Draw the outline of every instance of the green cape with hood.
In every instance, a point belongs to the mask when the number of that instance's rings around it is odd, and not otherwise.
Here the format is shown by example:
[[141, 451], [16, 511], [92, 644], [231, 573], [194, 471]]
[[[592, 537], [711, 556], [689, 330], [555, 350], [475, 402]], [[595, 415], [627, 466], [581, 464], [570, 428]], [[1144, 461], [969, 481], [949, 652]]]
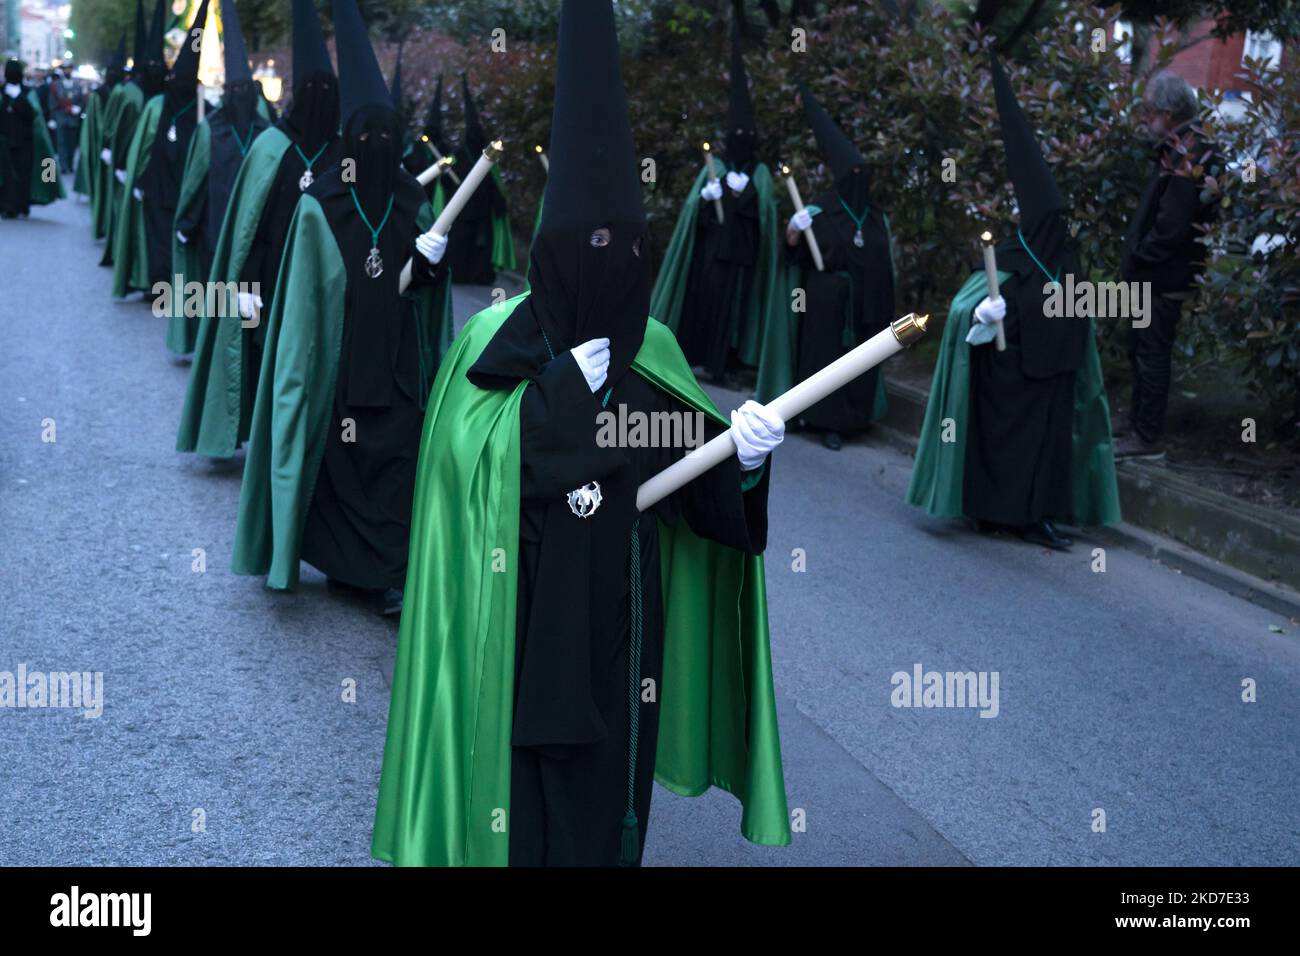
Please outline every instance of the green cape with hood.
[[[731, 326], [730, 340], [742, 363], [751, 367], [758, 366], [764, 331], [773, 313], [786, 311], [786, 303], [780, 298], [782, 263], [780, 256], [781, 232], [770, 169], [760, 162], [751, 176], [751, 181], [758, 194], [760, 234], [760, 250], [751, 285], [746, 316], [735, 314], [727, 318]], [[651, 311], [674, 333], [678, 332], [693, 256], [699, 211], [702, 204], [700, 193], [709, 174], [706, 164], [697, 176], [677, 221], [652, 294]], [[721, 161], [714, 161], [720, 177], [724, 176], [730, 167]]]
[[[144, 104], [144, 94], [139, 85], [127, 79], [115, 87], [110, 93], [106, 107], [103, 134], [103, 147], [113, 151], [112, 165], [103, 164], [106, 174], [105, 180], [106, 188], [102, 198], [105, 205], [101, 212], [103, 232], [96, 234], [96, 238], [102, 236], [112, 242], [116, 223], [116, 217], [121, 203], [122, 187], [115, 175], [118, 145], [125, 149], [130, 144], [129, 132], [133, 130]], [[111, 254], [111, 246], [105, 250], [104, 265]], [[96, 230], [101, 226], [97, 217]]]
[[126, 163], [126, 177], [115, 218], [113, 237], [113, 267], [112, 294], [119, 299], [132, 291], [150, 290], [148, 252], [143, 204], [134, 198], [133, 189], [150, 161], [163, 105], [163, 94], [157, 94], [147, 102], [135, 126]]
[[86, 196], [90, 200], [93, 219], [96, 193], [99, 182], [96, 168], [104, 166], [99, 156], [100, 148], [99, 144], [102, 133], [103, 107], [101, 98], [93, 93], [85, 97], [85, 107], [82, 115], [78, 143], [78, 156], [73, 188], [75, 193]]
[[[201, 316], [186, 313], [175, 300], [187, 282], [207, 282], [207, 276], [203, 274], [198, 239], [189, 243], [181, 243], [173, 227], [171, 239], [173, 283], [175, 283], [173, 307], [170, 311], [166, 339], [168, 348], [176, 354], [184, 355], [194, 351], [196, 334]], [[211, 152], [211, 128], [206, 118], [198, 123], [188, 146], [176, 208], [176, 219], [188, 214], [192, 205], [205, 199]], [[249, 151], [257, 146], [255, 139]]]
[[[963, 516], [963, 480], [968, 416], [971, 346], [965, 341], [973, 308], [987, 295], [986, 279], [982, 271], [973, 272], [954, 299], [945, 326], [906, 501], [937, 517], [956, 518]], [[1094, 335], [1088, 335], [1083, 364], [1076, 373], [1075, 384], [1071, 474], [1074, 524], [1085, 526], [1109, 525], [1121, 520], [1110, 428], [1110, 415]], [[952, 420], [951, 441], [943, 441], [946, 420]], [[1012, 273], [999, 272], [1000, 286]]]
[[[508, 864], [510, 781], [520, 493], [519, 409], [525, 382], [510, 391], [477, 389], [465, 376], [523, 295], [476, 314], [463, 329], [437, 376], [426, 414], [414, 506], [410, 555], [372, 847], [374, 857], [402, 865], [504, 866]], [[742, 802], [740, 832], [752, 842], [779, 846], [791, 842], [771, 670], [763, 559], [702, 540], [683, 523], [660, 527], [665, 643], [660, 732], [654, 772], [659, 784], [690, 797], [717, 785]], [[725, 419], [697, 384], [668, 328], [651, 319], [632, 370], [658, 388], [725, 425]]]
[[[47, 128], [45, 119], [35, 90], [28, 87], [26, 97], [34, 112], [32, 121], [33, 153], [30, 205], [47, 205], [66, 196], [57, 159]], [[50, 170], [51, 178], [47, 181], [45, 174], [46, 169]]]
[[[291, 589], [297, 586], [302, 533], [331, 424], [342, 341], [347, 277], [336, 241], [318, 200], [304, 193], [291, 222], [267, 324], [250, 426], [234, 545], [233, 570], [240, 574], [266, 575], [268, 588]], [[452, 323], [451, 278], [434, 286], [420, 288], [404, 296], [414, 302], [422, 373], [431, 384], [441, 352], [448, 346]], [[229, 435], [240, 411], [225, 410], [224, 433]], [[433, 223], [426, 204], [416, 222], [423, 231]], [[237, 372], [226, 392], [227, 399], [240, 384]]]
[[[803, 283], [802, 270], [797, 266], [783, 263], [778, 274], [778, 288], [774, 294], [772, 311], [765, 325], [756, 386], [756, 399], [764, 404], [794, 387], [799, 315], [793, 308], [793, 294]], [[882, 371], [877, 374], [871, 420], [882, 419], [888, 410], [884, 375]], [[897, 277], [895, 245], [888, 217], [882, 211], [881, 216], [888, 242], [891, 269], [897, 289]], [[814, 218], [822, 212], [821, 207], [810, 203], [806, 209]]]
[[[194, 452], [213, 458], [230, 458], [247, 438], [259, 368], [245, 366], [246, 341], [257, 330], [243, 327], [238, 319], [220, 314], [186, 315], [183, 301], [172, 304], [166, 345], [175, 353], [194, 352], [177, 440], [176, 450]], [[292, 141], [280, 130], [272, 126], [255, 138], [236, 178], [213, 258], [212, 281], [238, 285], [280, 164]], [[197, 252], [173, 237], [173, 270], [190, 279], [201, 278]], [[195, 175], [186, 177], [189, 199], [205, 180], [207, 165], [201, 158], [191, 163]], [[273, 290], [258, 290], [267, 304], [271, 304]]]

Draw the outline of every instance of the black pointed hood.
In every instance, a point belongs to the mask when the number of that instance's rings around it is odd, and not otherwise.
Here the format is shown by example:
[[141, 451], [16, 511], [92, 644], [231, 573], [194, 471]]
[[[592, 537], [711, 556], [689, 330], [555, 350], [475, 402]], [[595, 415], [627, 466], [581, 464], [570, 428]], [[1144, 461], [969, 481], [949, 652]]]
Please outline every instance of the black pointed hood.
[[116, 69], [122, 72], [126, 67], [126, 32], [122, 31], [115, 51], [111, 59], [108, 64], [108, 69]]
[[424, 127], [424, 132], [428, 139], [440, 152], [445, 154], [447, 150], [442, 128], [442, 112], [443, 76], [440, 72], [437, 81], [435, 93], [426, 112]]
[[561, 8], [554, 105], [550, 141], [550, 172], [546, 183], [541, 220], [530, 258], [530, 304], [556, 353], [594, 338], [607, 337], [612, 341], [608, 383], [615, 386], [630, 366], [644, 338], [651, 284], [649, 237], [641, 191], [638, 160], [629, 119], [613, 10], [610, 0], [564, 0]]
[[341, 114], [344, 124], [360, 107], [380, 105], [391, 108], [392, 100], [369, 39], [367, 28], [361, 16], [355, 0], [333, 0], [334, 23], [340, 88]]
[[333, 68], [314, 0], [292, 0], [293, 25], [292, 30], [293, 80], [294, 90], [298, 89], [300, 83], [313, 74], [333, 74]]
[[471, 156], [475, 156], [485, 148], [487, 142], [474, 99], [470, 90], [466, 74], [462, 72], [461, 76], [465, 131], [464, 146]]
[[757, 132], [749, 86], [749, 81], [743, 57], [743, 4], [736, 2], [736, 18], [732, 26], [727, 127], [725, 140], [728, 161], [738, 168], [747, 170], [752, 164], [757, 143]]
[[246, 48], [244, 42], [235, 0], [221, 0], [220, 7], [222, 26], [223, 56], [225, 75], [225, 84], [228, 88], [233, 83], [252, 81], [252, 73]]
[[837, 181], [854, 166], [865, 166], [865, 159], [855, 145], [844, 133], [808, 88], [801, 81], [798, 85], [804, 106], [806, 120], [815, 137], [824, 161], [830, 167], [833, 176]]
[[206, 22], [209, 0], [202, 0], [188, 29], [166, 82], [164, 90], [164, 111], [169, 117], [195, 97], [199, 68], [201, 35], [194, 32], [202, 30]]
[[156, 0], [146, 50], [146, 58], [152, 62], [165, 63], [165, 24], [166, 0]]
[[1066, 205], [1027, 118], [1021, 109], [1007, 77], [994, 51], [990, 48], [990, 63], [994, 92], [1000, 120], [1008, 174], [1015, 192], [1023, 231], [1028, 236], [1045, 216], [1065, 209]]
[[403, 104], [402, 75], [402, 46], [399, 45], [392, 75], [389, 85], [390, 94], [393, 107], [399, 115], [399, 121], [403, 118], [404, 111]]
[[135, 24], [132, 53], [132, 69], [141, 69], [147, 57], [149, 39], [144, 14], [143, 0], [137, 0], [136, 5]]

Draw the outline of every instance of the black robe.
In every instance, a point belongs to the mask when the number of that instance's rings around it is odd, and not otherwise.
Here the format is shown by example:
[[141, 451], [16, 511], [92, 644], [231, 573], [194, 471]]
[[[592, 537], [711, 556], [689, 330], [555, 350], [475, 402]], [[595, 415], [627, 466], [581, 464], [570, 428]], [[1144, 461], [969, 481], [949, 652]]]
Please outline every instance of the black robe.
[[[359, 217], [350, 190], [337, 169], [317, 179], [308, 192], [319, 201], [337, 243], [347, 274], [343, 330], [334, 400], [334, 414], [304, 527], [300, 557], [334, 580], [368, 591], [404, 587], [416, 469], [425, 401], [413, 304], [397, 295], [400, 274], [407, 259], [413, 260], [412, 289], [446, 280], [445, 260], [435, 268], [415, 249], [416, 218], [425, 196], [414, 178], [402, 172], [397, 177], [392, 211], [378, 241], [385, 271], [374, 280], [363, 272], [372, 236]], [[344, 418], [353, 421], [355, 441], [344, 441]], [[383, 209], [366, 211], [375, 224], [382, 218]]]
[[[190, 96], [188, 105], [168, 115], [166, 99], [146, 168], [135, 184], [144, 197], [142, 207], [147, 249], [149, 284], [171, 280], [172, 250], [176, 212], [189, 146], [197, 126], [197, 107], [195, 98]], [[171, 141], [167, 134], [174, 122], [176, 141]]]
[[197, 243], [203, 278], [209, 278], [214, 256], [233, 186], [244, 158], [254, 139], [271, 124], [258, 112], [254, 112], [250, 128], [237, 135], [226, 110], [220, 108], [207, 118], [210, 128], [209, 150], [210, 154], [208, 173], [200, 196], [183, 215], [176, 218], [175, 229], [187, 236], [190, 243]]
[[[1041, 290], [1047, 278], [1031, 262], [1028, 269], [1018, 271], [1000, 287], [1007, 309], [1003, 323], [1007, 348], [999, 353], [992, 343], [971, 348], [967, 434], [963, 478], [963, 511], [969, 518], [1019, 528], [1046, 519], [1068, 521], [1072, 511], [1071, 473], [1073, 414], [1075, 374], [1084, 354], [1077, 330], [1087, 328], [1086, 320], [1043, 317]], [[1010, 264], [1000, 253], [999, 269]]]
[[[657, 521], [686, 520], [695, 533], [746, 552], [760, 553], [766, 546], [767, 464], [751, 490], [743, 492], [739, 463], [734, 456], [641, 516], [635, 510], [636, 487], [685, 452], [670, 448], [600, 448], [595, 441], [596, 418], [605, 389], [592, 395], [570, 352], [551, 360], [533, 313], [525, 301], [508, 320], [468, 374], [481, 387], [510, 388], [522, 378], [531, 379], [521, 404], [521, 500], [509, 839], [510, 865], [617, 865], [620, 861], [628, 794], [630, 697], [634, 691], [640, 701], [633, 804], [637, 822], [635, 860], [639, 865], [649, 813], [662, 689], [663, 623]], [[649, 412], [689, 410], [630, 371], [613, 388], [607, 408]], [[642, 636], [639, 668], [630, 672], [632, 529], [637, 532]], [[589, 518], [576, 517], [567, 503], [567, 493], [595, 479], [600, 484], [604, 501]], [[653, 680], [654, 701], [644, 701], [641, 680]], [[574, 424], [589, 419], [591, 431]], [[710, 424], [706, 439], [719, 430]]]
[[724, 222], [719, 224], [712, 202], [701, 200], [697, 215], [696, 234], [678, 334], [679, 343], [691, 366], [703, 366], [715, 381], [721, 381], [735, 360], [732, 338], [738, 323], [745, 321], [760, 247], [760, 210], [757, 192], [751, 179], [738, 197], [734, 194], [723, 179], [723, 198]]
[[0, 177], [4, 178], [0, 191], [0, 215], [15, 216], [30, 214], [31, 186], [35, 156], [34, 136], [32, 127], [34, 111], [27, 97], [29, 87], [22, 85], [18, 98], [11, 98], [0, 92]]
[[[798, 340], [794, 382], [802, 381], [888, 326], [894, 320], [894, 288], [888, 234], [881, 211], [872, 204], [863, 225], [863, 247], [853, 244], [857, 227], [833, 191], [814, 200], [823, 212], [815, 217], [813, 227], [826, 269], [818, 273], [802, 236], [797, 245], [786, 250], [803, 269], [806, 313], [797, 316]], [[800, 417], [811, 428], [847, 433], [863, 430], [870, 425], [877, 387], [878, 368], [859, 377], [805, 411]]]
[[[504, 214], [506, 208], [505, 199], [493, 175], [485, 178], [460, 212], [448, 237], [446, 260], [456, 284], [493, 285], [496, 275], [492, 260], [492, 251], [494, 235], [494, 216]], [[456, 152], [455, 168], [463, 179], [482, 155], [463, 148]], [[447, 198], [458, 188], [448, 177], [443, 186]]]

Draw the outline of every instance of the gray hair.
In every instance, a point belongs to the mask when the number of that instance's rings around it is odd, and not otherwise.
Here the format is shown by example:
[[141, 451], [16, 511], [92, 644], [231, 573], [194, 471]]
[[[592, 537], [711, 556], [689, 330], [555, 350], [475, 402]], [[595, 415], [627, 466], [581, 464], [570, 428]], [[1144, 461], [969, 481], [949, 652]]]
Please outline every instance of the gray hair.
[[1149, 80], [1144, 93], [1144, 100], [1147, 106], [1153, 109], [1170, 113], [1177, 121], [1182, 122], [1193, 118], [1200, 112], [1196, 92], [1186, 80], [1172, 71], [1165, 70], [1158, 73]]

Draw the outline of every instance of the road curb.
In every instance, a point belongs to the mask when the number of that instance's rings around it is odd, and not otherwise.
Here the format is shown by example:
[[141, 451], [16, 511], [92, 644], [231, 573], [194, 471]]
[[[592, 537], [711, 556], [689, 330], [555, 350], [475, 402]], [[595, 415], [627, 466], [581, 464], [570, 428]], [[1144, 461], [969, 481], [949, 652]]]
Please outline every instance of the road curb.
[[[1099, 530], [1101, 537], [1112, 539], [1176, 570], [1287, 617], [1300, 618], [1300, 536], [1300, 521], [1204, 488], [1156, 466], [1138, 462], [1122, 462], [1116, 470], [1125, 522]], [[880, 429], [883, 440], [914, 457], [929, 393], [915, 386], [887, 381], [889, 409]]]

